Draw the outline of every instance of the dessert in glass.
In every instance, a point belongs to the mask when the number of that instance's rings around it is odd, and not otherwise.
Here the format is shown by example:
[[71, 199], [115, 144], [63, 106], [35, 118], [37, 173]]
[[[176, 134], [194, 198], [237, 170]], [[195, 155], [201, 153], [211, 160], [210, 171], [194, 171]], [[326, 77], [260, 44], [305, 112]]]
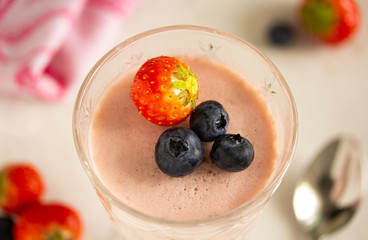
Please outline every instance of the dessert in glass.
[[[194, 239], [244, 239], [249, 228], [271, 197], [283, 179], [294, 153], [298, 126], [296, 107], [290, 90], [281, 74], [268, 58], [246, 41], [232, 35], [212, 29], [198, 26], [168, 26], [141, 33], [119, 44], [109, 52], [92, 68], [82, 85], [76, 100], [73, 118], [73, 129], [75, 144], [81, 162], [92, 184], [122, 239], [173, 239], [177, 240]], [[187, 64], [196, 75], [199, 87], [197, 104], [209, 100], [215, 100], [222, 104], [230, 116], [228, 133], [240, 134], [251, 142], [254, 149], [254, 160], [247, 169], [237, 172], [225, 172], [211, 162], [210, 155], [212, 142], [203, 142], [204, 156], [203, 162], [195, 172], [181, 177], [172, 177], [161, 172], [155, 161], [155, 145], [161, 133], [170, 128], [153, 124], [140, 115], [130, 96], [131, 86], [136, 72], [145, 61], [160, 56], [171, 56]], [[189, 117], [177, 126], [189, 127]]]

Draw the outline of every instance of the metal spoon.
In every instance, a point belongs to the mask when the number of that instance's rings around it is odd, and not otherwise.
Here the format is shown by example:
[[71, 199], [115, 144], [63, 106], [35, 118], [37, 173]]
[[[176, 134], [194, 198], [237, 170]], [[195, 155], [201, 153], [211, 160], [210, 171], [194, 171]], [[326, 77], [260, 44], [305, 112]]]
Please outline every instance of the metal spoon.
[[354, 215], [359, 205], [362, 194], [362, 176], [361, 163], [363, 155], [360, 145], [354, 138], [346, 136], [338, 136], [331, 141], [319, 152], [307, 171], [301, 177], [297, 183], [293, 199], [293, 205], [295, 216], [301, 226], [312, 238], [317, 240], [322, 236], [338, 230], [347, 224]]

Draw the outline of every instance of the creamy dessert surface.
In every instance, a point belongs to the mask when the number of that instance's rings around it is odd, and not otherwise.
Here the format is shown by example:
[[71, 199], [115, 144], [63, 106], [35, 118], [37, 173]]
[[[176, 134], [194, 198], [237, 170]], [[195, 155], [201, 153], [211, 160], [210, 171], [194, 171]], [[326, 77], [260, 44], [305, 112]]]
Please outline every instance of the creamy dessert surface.
[[[94, 114], [91, 130], [90, 143], [94, 165], [101, 180], [111, 192], [129, 206], [152, 216], [175, 220], [190, 220], [201, 219], [222, 214], [239, 207], [260, 192], [268, 181], [274, 169], [276, 154], [276, 135], [274, 121], [269, 111], [266, 103], [259, 93], [238, 75], [227, 68], [206, 59], [191, 57], [177, 57], [192, 68], [198, 79], [199, 87], [199, 98], [197, 104], [206, 100], [215, 100], [221, 103], [229, 114], [230, 120], [228, 133], [239, 133], [253, 144], [255, 155], [254, 161], [250, 167], [242, 172], [230, 173], [221, 170], [209, 160], [209, 153], [213, 143], [204, 143], [205, 157], [203, 164], [193, 174], [178, 178], [170, 177], [162, 173], [155, 164], [154, 151], [156, 142], [161, 133], [167, 128], [154, 125], [138, 114], [137, 110], [130, 98], [130, 85], [136, 73], [132, 72], [115, 83], [111, 87], [102, 98]], [[189, 127], [189, 118], [179, 125]]]

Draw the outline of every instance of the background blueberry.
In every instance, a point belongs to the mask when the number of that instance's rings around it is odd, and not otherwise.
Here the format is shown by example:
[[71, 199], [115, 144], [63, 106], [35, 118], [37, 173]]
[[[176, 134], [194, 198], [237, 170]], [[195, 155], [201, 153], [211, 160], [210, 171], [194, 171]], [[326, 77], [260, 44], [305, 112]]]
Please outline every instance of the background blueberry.
[[155, 148], [155, 159], [158, 166], [161, 171], [169, 176], [178, 177], [184, 176], [189, 174], [195, 171], [201, 164], [203, 160], [204, 153], [201, 141], [198, 137], [195, 132], [188, 128], [178, 127], [174, 127], [176, 128], [171, 128], [162, 133], [157, 142]]
[[212, 147], [210, 154], [211, 159], [217, 166], [223, 170], [231, 172], [236, 172], [241, 171], [249, 167], [253, 160], [254, 156], [254, 150], [252, 144], [246, 139], [242, 137], [238, 134], [225, 134], [225, 135], [218, 137], [215, 141]]
[[229, 122], [229, 118], [228, 114], [225, 110], [221, 104], [216, 101], [210, 100], [200, 103], [192, 113], [190, 119], [190, 127], [198, 136], [201, 140], [207, 142], [212, 141], [219, 136], [224, 135], [227, 130]]
[[0, 219], [0, 239], [3, 240], [13, 240], [13, 229], [14, 223], [13, 219], [9, 217], [1, 216]]
[[289, 45], [294, 41], [295, 37], [295, 31], [292, 25], [286, 22], [277, 22], [270, 26], [268, 34], [268, 37], [271, 43], [272, 43], [279, 46], [285, 46]]

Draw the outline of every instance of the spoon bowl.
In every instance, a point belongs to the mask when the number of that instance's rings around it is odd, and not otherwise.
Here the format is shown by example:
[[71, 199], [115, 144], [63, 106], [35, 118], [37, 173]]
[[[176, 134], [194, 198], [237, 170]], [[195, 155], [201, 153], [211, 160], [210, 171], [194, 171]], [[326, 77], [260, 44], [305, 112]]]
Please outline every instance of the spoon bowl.
[[361, 168], [362, 152], [360, 145], [357, 140], [349, 136], [342, 135], [333, 139], [318, 153], [305, 173], [299, 179], [296, 186], [293, 199], [293, 207], [295, 216], [301, 227], [314, 239], [318, 239], [322, 236], [333, 232], [345, 226], [353, 217], [359, 206], [362, 194], [362, 172]]

